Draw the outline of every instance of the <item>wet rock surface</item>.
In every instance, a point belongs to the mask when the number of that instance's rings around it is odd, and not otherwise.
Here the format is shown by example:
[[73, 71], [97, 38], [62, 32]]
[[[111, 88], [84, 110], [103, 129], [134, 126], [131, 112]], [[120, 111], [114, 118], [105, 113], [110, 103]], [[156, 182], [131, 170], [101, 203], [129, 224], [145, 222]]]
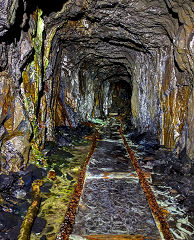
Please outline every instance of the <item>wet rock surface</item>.
[[194, 186], [194, 176], [192, 171], [193, 167], [193, 162], [188, 157], [184, 149], [178, 157], [174, 154], [168, 150], [161, 146], [155, 141], [150, 139], [146, 141], [142, 134], [140, 135], [133, 133], [127, 136], [132, 141], [133, 145], [132, 148], [136, 150], [139, 155], [139, 159], [142, 166], [149, 169], [153, 171], [152, 176], [152, 182], [157, 185], [157, 181], [159, 184], [161, 180], [163, 182], [167, 185], [177, 190], [181, 194], [185, 196], [192, 195], [192, 190]]
[[0, 187], [0, 191], [9, 190], [7, 189], [11, 188], [12, 184], [13, 184], [14, 178], [11, 174], [9, 176], [4, 174], [1, 174], [0, 177], [0, 183], [1, 183]]
[[[31, 187], [34, 180], [44, 178], [48, 173], [43, 169], [41, 169], [34, 165], [30, 165], [27, 169], [21, 172], [17, 173], [10, 173], [9, 175], [1, 174], [0, 177], [0, 230], [1, 228], [0, 235], [0, 240], [16, 240], [19, 233], [22, 222], [27, 212], [29, 207], [32, 200], [32, 189]], [[34, 231], [37, 231], [36, 228], [41, 228], [41, 222], [37, 223]]]
[[32, 233], [41, 233], [45, 227], [46, 225], [46, 220], [42, 218], [39, 218], [39, 217], [35, 219], [32, 229]]
[[43, 169], [41, 169], [34, 165], [30, 165], [26, 170], [19, 173], [14, 173], [7, 175], [1, 174], [0, 177], [1, 181], [0, 196], [0, 224], [1, 226], [0, 239], [5, 240], [17, 239], [20, 229], [23, 220], [27, 212], [29, 207], [32, 200], [32, 190], [31, 186], [34, 180], [41, 179], [46, 176], [47, 172]]
[[133, 180], [111, 179], [96, 179], [94, 180], [90, 179], [85, 182], [84, 190], [77, 214], [76, 221], [72, 235], [81, 235], [81, 236], [90, 235], [113, 234], [142, 235], [145, 237], [152, 237], [152, 239], [156, 239], [160, 236], [147, 203], [143, 192], [139, 184]]

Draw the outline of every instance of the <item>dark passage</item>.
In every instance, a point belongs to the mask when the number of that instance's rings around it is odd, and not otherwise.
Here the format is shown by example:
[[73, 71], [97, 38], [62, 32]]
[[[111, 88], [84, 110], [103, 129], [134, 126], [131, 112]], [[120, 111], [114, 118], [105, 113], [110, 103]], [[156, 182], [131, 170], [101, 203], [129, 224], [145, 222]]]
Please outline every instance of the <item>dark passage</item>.
[[112, 104], [109, 112], [118, 113], [118, 115], [123, 114], [129, 117], [130, 115], [131, 117], [131, 99], [132, 91], [131, 86], [128, 82], [124, 81], [120, 81], [116, 82], [112, 82], [111, 84], [112, 94]]

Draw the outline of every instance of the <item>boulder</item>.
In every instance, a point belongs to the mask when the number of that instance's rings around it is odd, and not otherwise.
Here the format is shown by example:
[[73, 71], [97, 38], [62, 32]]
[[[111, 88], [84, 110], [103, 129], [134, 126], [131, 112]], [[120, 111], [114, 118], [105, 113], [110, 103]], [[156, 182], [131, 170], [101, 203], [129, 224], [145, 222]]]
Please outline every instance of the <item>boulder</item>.
[[1, 174], [0, 177], [0, 184], [1, 182], [0, 186], [0, 190], [1, 192], [5, 190], [10, 189], [14, 181], [14, 179], [13, 175], [9, 175]]
[[10, 137], [8, 140], [5, 140], [2, 146], [1, 151], [2, 156], [6, 159], [6, 167], [5, 165], [6, 170], [10, 171], [11, 170], [15, 172], [19, 171], [27, 162], [30, 148], [30, 144], [26, 137], [22, 135], [18, 135]]

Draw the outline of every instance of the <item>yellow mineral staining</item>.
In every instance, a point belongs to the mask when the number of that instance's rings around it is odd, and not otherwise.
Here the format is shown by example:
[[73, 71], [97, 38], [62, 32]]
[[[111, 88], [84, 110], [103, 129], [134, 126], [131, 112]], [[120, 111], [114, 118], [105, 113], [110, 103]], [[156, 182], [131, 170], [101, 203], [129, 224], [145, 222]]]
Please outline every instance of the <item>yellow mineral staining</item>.
[[[41, 123], [45, 121], [43, 112], [45, 111], [46, 100], [44, 96], [40, 101], [40, 98], [40, 92], [42, 88], [42, 70], [43, 66], [42, 59], [42, 54], [43, 38], [42, 36], [44, 28], [44, 22], [42, 18], [41, 19], [42, 11], [38, 8], [33, 15], [35, 22], [36, 26], [31, 37], [32, 42], [35, 50], [34, 59], [25, 69], [22, 74], [23, 82], [21, 85], [21, 90], [24, 102], [24, 105], [27, 112], [32, 127], [33, 133], [33, 139], [31, 143], [32, 149], [32, 158], [35, 161], [43, 161], [43, 157], [40, 151], [42, 144], [42, 140], [44, 140], [43, 135], [45, 134], [44, 129], [44, 125]], [[42, 104], [39, 110], [40, 119], [37, 119], [37, 112], [39, 102]], [[38, 120], [40, 120], [40, 125], [38, 121]]]
[[[69, 6], [71, 9], [71, 3], [72, 5], [71, 1], [65, 1], [61, 10], [56, 13], [54, 17], [55, 19], [61, 17], [61, 13], [62, 15], [65, 11], [69, 11]], [[76, 6], [80, 8], [80, 10], [84, 8], [86, 9], [89, 5], [92, 0], [76, 0], [75, 3], [76, 1]]]
[[48, 34], [44, 43], [45, 44], [44, 51], [43, 61], [44, 67], [44, 72], [45, 72], [48, 66], [49, 60], [50, 50], [52, 43], [52, 41], [55, 35], [56, 31], [60, 26], [61, 25], [57, 26], [56, 26], [53, 28], [51, 30]]
[[1, 113], [1, 117], [0, 121], [3, 121], [8, 112], [8, 110], [10, 110], [11, 116], [5, 121], [4, 126], [8, 132], [9, 134], [13, 132], [13, 108], [12, 104], [14, 100], [14, 98], [12, 95], [11, 90], [12, 80], [8, 74], [8, 73], [4, 71], [0, 73], [0, 83], [1, 87], [0, 92], [0, 103]]
[[171, 149], [172, 150], [174, 149], [181, 135], [187, 116], [187, 106], [191, 91], [189, 87], [187, 86], [180, 86], [182, 87], [175, 88], [171, 90], [169, 90], [169, 94], [166, 96], [167, 95], [162, 95], [161, 99], [161, 103], [163, 114], [162, 125], [163, 123], [162, 132], [162, 144]]
[[14, 131], [18, 128], [19, 124], [23, 121], [21, 120], [25, 120], [25, 117], [24, 112], [23, 105], [21, 101], [20, 97], [15, 97], [15, 104], [12, 106], [14, 107], [13, 112], [13, 131]]
[[192, 93], [189, 100], [188, 109], [188, 119], [187, 121], [191, 124], [188, 124], [188, 132], [187, 149], [187, 155], [192, 159], [194, 159], [194, 146], [193, 142], [194, 128], [194, 117], [193, 119], [194, 113], [194, 89], [191, 89]]
[[4, 204], [4, 200], [2, 196], [1, 195], [0, 193], [0, 205], [3, 205]]
[[167, 51], [168, 55], [165, 59], [165, 66], [162, 76], [161, 74], [162, 80], [159, 84], [159, 95], [161, 110], [162, 110], [161, 115], [160, 133], [161, 137], [161, 144], [170, 149], [173, 150], [176, 148], [177, 153], [179, 153], [179, 147], [178, 143], [182, 133], [184, 126], [186, 122], [188, 110], [188, 104], [189, 98], [191, 94], [191, 90], [189, 86], [184, 85], [181, 83], [182, 79], [177, 79], [175, 73], [173, 56], [171, 52], [172, 50], [168, 49]]
[[10, 135], [13, 131], [13, 118], [12, 117], [10, 118], [6, 121], [5, 120], [4, 126]]
[[77, 21], [70, 20], [63, 24], [66, 24], [65, 28], [67, 36], [68, 35], [69, 35], [73, 32], [71, 31], [76, 31], [78, 34], [86, 36], [90, 36], [92, 34], [92, 30], [93, 29], [89, 28], [89, 24], [85, 19], [81, 19], [79, 20], [75, 20]]
[[136, 118], [138, 117], [139, 107], [138, 93], [138, 89], [137, 84], [134, 84], [134, 87], [131, 100], [131, 108], [133, 117]]
[[65, 100], [66, 104], [70, 105], [75, 111], [77, 108], [77, 103], [73, 97], [72, 98], [72, 93], [70, 92], [66, 89], [65, 90]]
[[180, 31], [178, 38], [177, 42], [176, 40], [175, 56], [180, 68], [184, 71], [188, 71], [190, 74], [192, 79], [192, 77], [193, 65], [192, 50], [190, 52], [189, 45], [189, 44], [192, 40], [194, 25], [193, 23], [190, 23], [190, 25], [186, 25], [186, 23]]
[[21, 176], [19, 179], [19, 183], [17, 183], [21, 186], [25, 185], [24, 184], [24, 182]]
[[55, 180], [56, 178], [56, 174], [54, 170], [50, 170], [47, 176], [50, 180]]

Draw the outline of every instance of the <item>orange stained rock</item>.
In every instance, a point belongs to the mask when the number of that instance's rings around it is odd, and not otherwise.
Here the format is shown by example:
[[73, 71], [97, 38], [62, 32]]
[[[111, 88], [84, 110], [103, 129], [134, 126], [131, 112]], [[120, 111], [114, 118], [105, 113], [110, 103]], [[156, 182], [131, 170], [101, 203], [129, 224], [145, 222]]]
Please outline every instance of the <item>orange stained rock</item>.
[[[92, 135], [90, 136], [85, 136], [84, 138], [88, 140], [92, 140], [91, 141], [93, 140], [93, 136]], [[97, 140], [101, 141], [102, 139], [103, 138], [99, 138], [98, 136]]]
[[36, 180], [32, 183], [32, 192], [36, 193], [37, 194], [41, 193], [40, 192], [40, 186], [42, 186], [42, 180], [38, 180], [40, 179]]
[[[140, 235], [88, 235], [83, 237], [89, 240], [149, 240], [153, 239], [151, 237], [147, 237]], [[161, 238], [157, 238], [159, 239], [155, 239], [157, 240], [161, 240]]]
[[[188, 110], [188, 103], [191, 93], [191, 89], [187, 86], [180, 86], [177, 88], [170, 89], [172, 85], [169, 85], [169, 81], [167, 81], [167, 86], [162, 85], [161, 87], [160, 98], [160, 102], [162, 110], [162, 116], [161, 135], [162, 145], [164, 145], [172, 150], [175, 148], [177, 140], [179, 139], [178, 137], [182, 132], [184, 127], [187, 114]], [[166, 90], [168, 90], [169, 94], [166, 94]]]
[[[115, 172], [103, 172], [102, 178], [105, 179], [109, 179], [111, 175], [117, 176], [117, 173], [119, 177], [119, 173]], [[132, 172], [133, 173], [129, 172], [128, 175], [132, 178], [138, 178], [138, 175]], [[151, 173], [149, 172], [144, 172], [144, 175], [146, 179], [149, 179], [151, 177]]]
[[144, 156], [143, 161], [151, 161], [156, 160], [151, 156], [146, 156], [148, 157], [145, 157]]
[[[144, 177], [147, 179], [149, 179], [151, 176], [151, 172], [141, 171], [144, 173]], [[134, 178], [138, 178], [138, 175], [134, 173], [131, 173], [129, 172], [130, 177]]]
[[138, 176], [134, 173], [129, 173], [131, 177], [137, 178]]
[[80, 207], [86, 210], [87, 209], [89, 208], [82, 204], [79, 204], [79, 208]]
[[59, 95], [57, 97], [57, 105], [56, 103], [57, 107], [55, 113], [55, 121], [57, 124], [57, 126], [60, 126], [62, 123], [62, 125], [66, 123], [66, 120], [69, 125], [71, 129], [73, 127], [72, 124], [71, 120], [66, 110], [65, 106], [64, 106], [62, 101]]
[[105, 179], [109, 179], [109, 177], [111, 173], [107, 172], [104, 172], [103, 175], [104, 180]]
[[144, 170], [144, 175], [146, 179], [149, 179], [151, 176], [151, 172], [145, 172]]
[[54, 170], [50, 170], [48, 173], [47, 177], [52, 180], [55, 180], [56, 176], [56, 174]]
[[92, 140], [93, 138], [93, 136], [85, 136], [84, 138], [88, 140]]
[[161, 207], [161, 210], [163, 214], [163, 215], [168, 217], [170, 214], [170, 212], [163, 207], [162, 209]]
[[32, 13], [34, 14], [32, 15], [35, 21], [37, 21], [38, 14], [37, 16], [38, 12], [38, 9]]

